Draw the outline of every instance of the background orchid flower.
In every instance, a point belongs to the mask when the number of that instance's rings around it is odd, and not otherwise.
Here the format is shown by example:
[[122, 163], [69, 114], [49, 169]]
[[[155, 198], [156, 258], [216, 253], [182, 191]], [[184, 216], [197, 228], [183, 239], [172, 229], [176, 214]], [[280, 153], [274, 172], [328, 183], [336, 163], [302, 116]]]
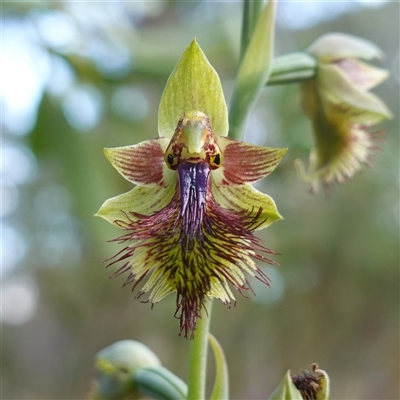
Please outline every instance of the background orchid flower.
[[186, 336], [196, 328], [196, 321], [207, 297], [216, 297], [229, 306], [234, 297], [229, 284], [241, 292], [250, 289], [245, 273], [255, 276], [268, 285], [269, 279], [256, 264], [256, 260], [272, 263], [263, 253], [275, 254], [260, 243], [253, 232], [281, 219], [274, 202], [269, 196], [258, 191], [250, 185], [265, 177], [278, 165], [286, 150], [261, 147], [229, 139], [226, 105], [218, 76], [194, 40], [185, 51], [168, 81], [159, 108], [159, 138], [145, 141], [136, 145], [104, 150], [107, 158], [122, 176], [137, 186], [129, 192], [107, 200], [96, 214], [126, 231], [124, 235], [114, 240], [128, 244], [112, 259], [111, 264], [123, 262], [114, 275], [130, 272], [125, 284], [136, 284], [148, 278], [136, 297], [150, 291], [149, 299], [153, 305], [172, 292], [177, 292], [177, 307], [175, 315], [180, 319], [180, 329]]
[[367, 91], [386, 79], [388, 75], [387, 71], [368, 65], [358, 59], [368, 59], [381, 58], [381, 51], [373, 44], [363, 39], [348, 35], [335, 33], [331, 33], [323, 36], [312, 44], [307, 51], [318, 60], [316, 78], [302, 83], [301, 98], [304, 111], [312, 122], [315, 140], [315, 148], [311, 151], [309, 167], [307, 173], [302, 162], [298, 160], [296, 165], [300, 176], [311, 183], [313, 191], [317, 191], [321, 183], [325, 186], [329, 186], [335, 182], [341, 183], [350, 178], [361, 168], [363, 164], [369, 165], [376, 148], [373, 142], [373, 136], [367, 129], [392, 115], [384, 103], [377, 96]]

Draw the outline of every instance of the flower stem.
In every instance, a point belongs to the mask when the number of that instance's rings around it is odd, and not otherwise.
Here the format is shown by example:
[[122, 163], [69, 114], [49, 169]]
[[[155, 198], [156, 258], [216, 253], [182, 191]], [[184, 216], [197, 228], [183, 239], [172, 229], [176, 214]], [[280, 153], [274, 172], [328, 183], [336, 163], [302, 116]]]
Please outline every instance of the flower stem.
[[291, 53], [276, 58], [273, 60], [271, 73], [267, 82], [267, 86], [273, 85], [293, 83], [300, 82], [306, 80], [311, 79], [315, 76], [317, 67], [317, 61], [311, 56], [305, 53]]
[[202, 316], [198, 319], [194, 337], [190, 345], [189, 366], [188, 389], [188, 393], [187, 400], [203, 400], [205, 396], [206, 366], [207, 361], [208, 337], [211, 316], [212, 300], [207, 300], [202, 311]]
[[258, 18], [261, 10], [264, 4], [264, 0], [253, 0], [252, 2], [252, 6], [251, 25], [251, 33], [253, 32], [255, 27], [257, 23]]
[[246, 50], [250, 37], [250, 0], [244, 0], [243, 3], [243, 10], [242, 27], [241, 36], [240, 55], [240, 59], [241, 61]]

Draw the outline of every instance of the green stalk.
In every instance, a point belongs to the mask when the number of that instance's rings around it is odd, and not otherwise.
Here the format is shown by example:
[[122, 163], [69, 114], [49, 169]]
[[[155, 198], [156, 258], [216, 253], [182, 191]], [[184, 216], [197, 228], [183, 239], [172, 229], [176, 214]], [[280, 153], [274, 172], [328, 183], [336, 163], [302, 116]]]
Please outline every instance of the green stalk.
[[252, 0], [251, 20], [251, 33], [252, 33], [255, 27], [261, 10], [264, 4], [264, 0]]
[[238, 140], [242, 139], [246, 120], [250, 110], [259, 96], [268, 79], [271, 68], [273, 56], [276, 0], [270, 0], [259, 12], [256, 25], [253, 30], [249, 43], [240, 64], [232, 94], [229, 107], [229, 137]]
[[250, 32], [251, 27], [250, 24], [250, 0], [244, 0], [243, 3], [243, 8], [242, 29], [241, 33], [240, 54], [240, 59], [241, 61], [247, 48], [247, 46], [249, 42], [251, 33]]
[[243, 3], [242, 32], [241, 30], [240, 58], [240, 62], [244, 55], [257, 22], [260, 12], [264, 4], [264, 0], [244, 0]]
[[271, 72], [267, 84], [268, 86], [282, 84], [294, 83], [306, 80], [311, 79], [315, 76], [317, 67], [317, 61], [311, 56], [306, 53], [290, 53], [276, 58], [273, 60]]
[[212, 303], [212, 300], [207, 300], [204, 305], [207, 310], [207, 312], [203, 309], [200, 317], [197, 321], [197, 326], [194, 334], [194, 338], [191, 342], [190, 347], [189, 364], [188, 393], [187, 400], [203, 400], [205, 397], [206, 369], [208, 344], [208, 336], [210, 323]]

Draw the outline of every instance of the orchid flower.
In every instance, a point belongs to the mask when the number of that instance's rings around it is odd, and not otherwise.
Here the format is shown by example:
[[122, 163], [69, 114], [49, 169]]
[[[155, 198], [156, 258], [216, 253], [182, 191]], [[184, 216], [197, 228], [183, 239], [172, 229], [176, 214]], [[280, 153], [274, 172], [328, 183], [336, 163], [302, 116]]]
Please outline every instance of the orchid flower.
[[175, 315], [180, 319], [180, 333], [184, 332], [186, 337], [195, 330], [197, 319], [207, 297], [216, 297], [229, 306], [234, 299], [230, 285], [242, 293], [250, 288], [246, 274], [254, 276], [269, 286], [269, 279], [257, 265], [256, 260], [276, 264], [264, 254], [276, 254], [263, 246], [253, 232], [281, 219], [273, 199], [250, 186], [272, 172], [287, 150], [260, 147], [228, 138], [228, 122], [226, 106], [219, 77], [194, 39], [185, 51], [168, 81], [161, 100], [158, 119], [159, 137], [131, 146], [105, 149], [106, 157], [124, 178], [136, 185], [131, 191], [107, 200], [96, 214], [123, 229], [126, 233], [115, 240], [126, 245], [110, 262], [123, 264], [112, 276], [130, 272], [124, 285], [133, 284], [133, 288], [146, 279], [136, 298], [150, 291], [149, 300], [153, 305], [174, 291], [177, 295]]
[[386, 119], [391, 118], [391, 114], [384, 103], [376, 96], [368, 91], [386, 79], [388, 75], [387, 71], [368, 65], [358, 59], [366, 59], [381, 58], [381, 51], [373, 44], [365, 40], [349, 35], [333, 33], [323, 36], [313, 43], [307, 51], [317, 59], [318, 64], [316, 78], [302, 83], [302, 104], [305, 112], [312, 122], [315, 139], [315, 147], [310, 154], [310, 163], [307, 173], [300, 159], [296, 164], [300, 176], [305, 180], [311, 182], [313, 192], [317, 192], [321, 183], [327, 188], [335, 182], [341, 183], [351, 178], [365, 165], [370, 165], [373, 156], [377, 149], [374, 143], [374, 135], [368, 131], [370, 127]]

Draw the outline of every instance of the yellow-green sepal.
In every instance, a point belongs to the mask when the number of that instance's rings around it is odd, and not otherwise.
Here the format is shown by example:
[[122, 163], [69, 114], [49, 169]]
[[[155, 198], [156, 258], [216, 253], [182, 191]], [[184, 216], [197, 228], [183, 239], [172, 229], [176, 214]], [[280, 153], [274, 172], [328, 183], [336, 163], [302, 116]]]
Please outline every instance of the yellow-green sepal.
[[249, 217], [255, 218], [254, 224], [256, 230], [264, 228], [270, 225], [275, 221], [283, 219], [278, 211], [274, 200], [269, 196], [259, 191], [250, 185], [231, 185], [221, 186], [217, 184], [212, 180], [212, 191], [215, 199], [221, 207], [240, 212], [247, 211]]
[[210, 395], [210, 400], [225, 400], [229, 398], [229, 384], [228, 369], [225, 357], [222, 348], [219, 343], [213, 335], [209, 333], [208, 338], [210, 344], [214, 354], [216, 365], [216, 375], [214, 385], [211, 396]]
[[114, 224], [118, 221], [129, 222], [129, 219], [133, 220], [137, 219], [130, 212], [141, 214], [150, 215], [160, 210], [168, 205], [174, 196], [176, 188], [175, 185], [171, 184], [164, 188], [157, 186], [138, 186], [128, 192], [109, 199], [105, 201], [99, 210], [95, 215], [105, 219], [109, 222]]
[[171, 138], [176, 128], [178, 121], [183, 117], [185, 113], [192, 111], [200, 111], [207, 115], [210, 121], [214, 134], [218, 136], [226, 136], [228, 133], [228, 117], [226, 104], [220, 80], [218, 75], [207, 59], [196, 40], [193, 40], [189, 46], [185, 50], [168, 80], [161, 98], [158, 114], [158, 131], [160, 136]]
[[288, 371], [283, 379], [275, 391], [271, 395], [267, 400], [303, 400], [303, 398], [298, 390], [295, 385], [294, 385], [290, 375], [290, 371]]

